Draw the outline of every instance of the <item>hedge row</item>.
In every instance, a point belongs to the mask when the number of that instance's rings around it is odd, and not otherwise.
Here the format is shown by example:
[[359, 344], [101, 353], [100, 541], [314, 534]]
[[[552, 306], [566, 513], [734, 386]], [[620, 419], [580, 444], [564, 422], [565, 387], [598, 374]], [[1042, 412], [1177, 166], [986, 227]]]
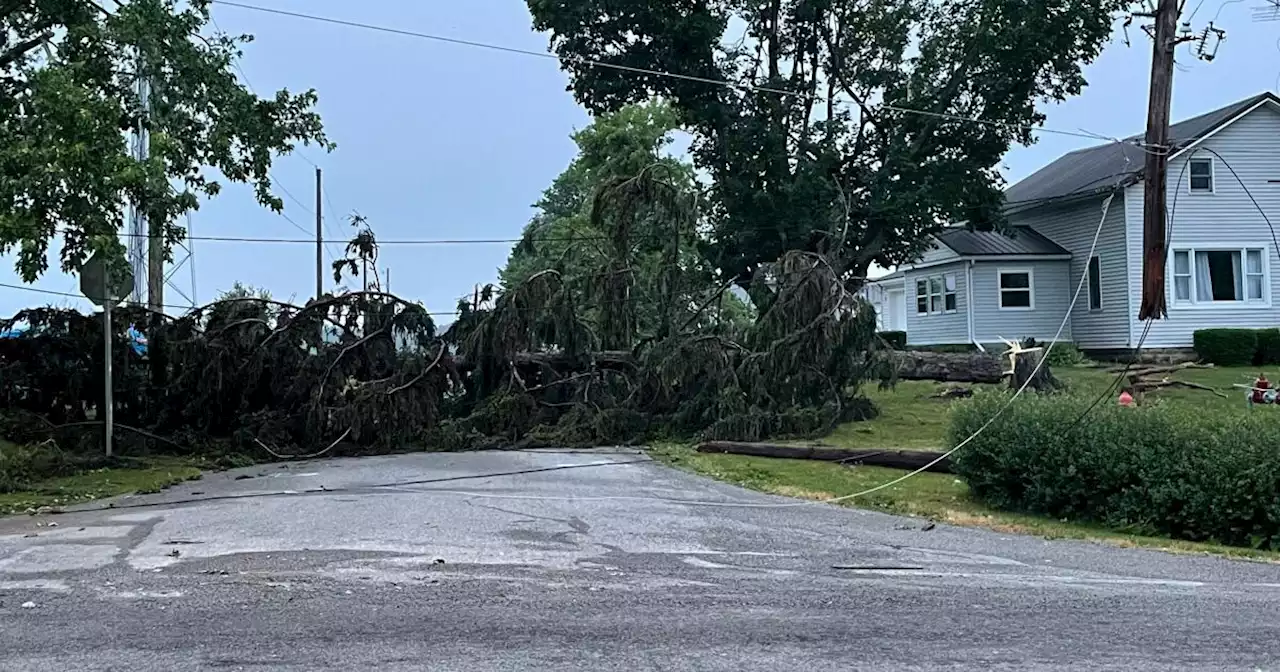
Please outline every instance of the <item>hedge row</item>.
[[[1280, 551], [1280, 420], [1270, 411], [1195, 414], [1168, 404], [1126, 408], [1106, 403], [1092, 410], [1085, 422], [1075, 423], [1093, 400], [1072, 395], [1023, 396], [986, 430], [954, 455], [956, 469], [978, 499], [996, 508], [1096, 523], [1132, 532]], [[1007, 393], [986, 392], [954, 407], [950, 431], [953, 443], [972, 434], [1007, 402]]]
[[1209, 363], [1226, 366], [1280, 364], [1280, 328], [1252, 329], [1223, 328], [1197, 330], [1193, 334], [1193, 347], [1200, 358]]

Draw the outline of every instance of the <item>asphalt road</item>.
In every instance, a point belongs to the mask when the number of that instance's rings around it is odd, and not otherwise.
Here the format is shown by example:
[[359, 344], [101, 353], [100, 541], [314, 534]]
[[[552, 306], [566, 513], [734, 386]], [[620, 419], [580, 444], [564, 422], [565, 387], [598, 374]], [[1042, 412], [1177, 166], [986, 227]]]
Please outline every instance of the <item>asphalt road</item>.
[[[920, 521], [760, 495], [664, 468], [627, 452], [431, 454], [300, 463], [216, 474], [157, 495], [116, 499], [114, 506], [60, 515], [0, 519], [0, 670], [571, 670], [1280, 670], [1280, 566], [1023, 537], [943, 526], [922, 531]], [[662, 501], [673, 499], [747, 505], [717, 506]]]

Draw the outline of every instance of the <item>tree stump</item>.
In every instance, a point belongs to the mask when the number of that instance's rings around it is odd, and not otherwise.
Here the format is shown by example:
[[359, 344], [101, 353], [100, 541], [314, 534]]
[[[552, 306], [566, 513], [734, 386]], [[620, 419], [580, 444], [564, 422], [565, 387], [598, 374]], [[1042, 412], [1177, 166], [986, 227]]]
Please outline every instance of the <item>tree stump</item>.
[[1010, 387], [1015, 390], [1022, 389], [1025, 383], [1026, 388], [1037, 392], [1044, 393], [1056, 391], [1064, 387], [1063, 383], [1054, 377], [1047, 362], [1041, 363], [1045, 356], [1045, 350], [1041, 348], [1032, 348], [1024, 350], [1020, 349], [1009, 353], [1013, 359], [1013, 374], [1010, 379]]

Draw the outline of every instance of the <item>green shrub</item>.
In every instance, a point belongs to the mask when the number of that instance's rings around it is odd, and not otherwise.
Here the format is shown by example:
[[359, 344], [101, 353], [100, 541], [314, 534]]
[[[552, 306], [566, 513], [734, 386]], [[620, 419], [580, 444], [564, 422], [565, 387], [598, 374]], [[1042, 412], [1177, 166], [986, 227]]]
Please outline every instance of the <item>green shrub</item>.
[[[1094, 408], [1084, 422], [1075, 422], [1094, 399], [1087, 396], [1059, 395], [1024, 395], [954, 457], [957, 473], [968, 483], [974, 496], [993, 507], [1102, 524], [1125, 531], [1280, 550], [1280, 443], [1280, 423], [1271, 412], [1232, 412], [1222, 415], [1188, 413], [1185, 408], [1157, 404], [1128, 409], [1109, 403]], [[952, 443], [971, 435], [1007, 402], [1007, 393], [985, 392], [955, 406], [950, 430]]]
[[[1060, 341], [1053, 343], [1048, 353], [1047, 364], [1051, 367], [1071, 367], [1080, 366], [1086, 363], [1087, 359], [1075, 344], [1069, 341]], [[1024, 347], [1035, 347], [1050, 348], [1050, 342], [1039, 342], [1029, 337], [1022, 341]]]
[[1209, 363], [1225, 366], [1246, 365], [1253, 363], [1258, 349], [1258, 330], [1248, 329], [1216, 328], [1199, 330], [1193, 332], [1193, 347], [1200, 358]]
[[1280, 328], [1257, 329], [1257, 347], [1253, 361], [1254, 365], [1271, 365], [1280, 364]]
[[878, 334], [890, 347], [896, 350], [902, 350], [906, 349], [907, 339], [907, 333], [904, 331], [882, 331]]

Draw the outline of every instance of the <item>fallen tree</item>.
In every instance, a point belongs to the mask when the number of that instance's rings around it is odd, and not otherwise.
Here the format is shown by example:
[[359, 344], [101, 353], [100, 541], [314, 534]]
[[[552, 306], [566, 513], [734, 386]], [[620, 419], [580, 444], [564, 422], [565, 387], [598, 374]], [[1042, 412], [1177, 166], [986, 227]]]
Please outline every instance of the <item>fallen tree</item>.
[[791, 459], [802, 459], [861, 464], [909, 470], [923, 469], [937, 473], [953, 473], [951, 462], [943, 453], [931, 451], [847, 449], [823, 446], [801, 446], [766, 443], [723, 441], [705, 441], [696, 447], [697, 452], [728, 454]]
[[942, 382], [960, 382], [998, 384], [1004, 379], [1004, 364], [998, 356], [984, 352], [950, 353], [923, 351], [893, 351], [892, 356], [898, 378], [906, 380], [932, 380]]

